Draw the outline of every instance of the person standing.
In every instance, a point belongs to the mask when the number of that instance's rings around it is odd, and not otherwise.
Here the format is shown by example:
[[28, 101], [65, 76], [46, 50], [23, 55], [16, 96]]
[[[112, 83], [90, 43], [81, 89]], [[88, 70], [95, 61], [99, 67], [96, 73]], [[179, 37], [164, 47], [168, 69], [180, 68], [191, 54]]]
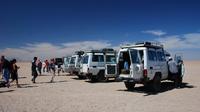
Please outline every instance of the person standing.
[[2, 61], [0, 59], [0, 79], [3, 79], [2, 74]]
[[11, 85], [9, 85], [10, 71], [10, 62], [6, 59], [5, 58], [3, 55], [1, 58], [2, 65], [3, 75], [3, 79], [5, 80], [7, 88], [8, 87]]
[[50, 82], [52, 83], [54, 81], [55, 73], [55, 63], [54, 59], [51, 59], [50, 66], [50, 68], [52, 71], [53, 72], [52, 77]]
[[43, 73], [45, 73], [46, 64], [44, 60], [42, 63], [42, 68], [43, 66], [42, 70], [43, 68]]
[[18, 69], [21, 68], [17, 66], [16, 63], [17, 62], [16, 59], [13, 59], [11, 65], [11, 75], [12, 81], [9, 83], [11, 83], [16, 80], [16, 86], [19, 87], [20, 87], [18, 81]]
[[46, 71], [49, 72], [49, 67], [50, 69], [48, 60], [45, 60], [46, 67], [45, 65], [46, 69]]
[[32, 63], [32, 68], [31, 66], [32, 72], [32, 77], [33, 75], [32, 82], [35, 83], [35, 81], [38, 75], [37, 70], [37, 64], [36, 66], [37, 57], [34, 57]]
[[41, 76], [42, 67], [42, 63], [40, 59], [38, 62], [38, 67], [37, 65], [39, 73]]

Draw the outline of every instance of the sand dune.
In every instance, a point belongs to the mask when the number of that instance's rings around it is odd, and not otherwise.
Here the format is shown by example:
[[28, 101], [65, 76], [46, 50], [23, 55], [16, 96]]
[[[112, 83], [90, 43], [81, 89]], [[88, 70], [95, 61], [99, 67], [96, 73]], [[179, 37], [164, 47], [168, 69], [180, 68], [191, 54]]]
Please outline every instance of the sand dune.
[[65, 73], [55, 77], [55, 83], [49, 83], [51, 78], [51, 74], [45, 73], [37, 78], [36, 84], [32, 84], [31, 79], [31, 63], [17, 63], [21, 67], [19, 73], [20, 77], [19, 82], [21, 84], [21, 88], [17, 88], [13, 85], [9, 88], [0, 88], [0, 112], [199, 112], [200, 98], [200, 88], [200, 78], [199, 74], [200, 66], [200, 61], [185, 61], [186, 71], [186, 75], [185, 73], [183, 88], [177, 89], [173, 88], [172, 83], [167, 81], [162, 83], [162, 88], [161, 92], [157, 94], [153, 94], [141, 85], [137, 85], [135, 91], [127, 91], [123, 83], [124, 82], [112, 82], [112, 81], [105, 83], [90, 83], [85, 80], [78, 80], [76, 76], [69, 76]]

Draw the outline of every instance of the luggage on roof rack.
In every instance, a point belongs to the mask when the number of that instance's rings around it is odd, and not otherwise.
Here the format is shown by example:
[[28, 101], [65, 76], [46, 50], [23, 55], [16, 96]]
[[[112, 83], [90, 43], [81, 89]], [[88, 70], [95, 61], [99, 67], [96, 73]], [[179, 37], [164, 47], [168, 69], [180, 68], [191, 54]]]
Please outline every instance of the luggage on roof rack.
[[102, 52], [114, 52], [114, 49], [110, 48], [104, 48], [103, 47]]
[[78, 55], [83, 55], [84, 53], [84, 51], [75, 51], [75, 54]]

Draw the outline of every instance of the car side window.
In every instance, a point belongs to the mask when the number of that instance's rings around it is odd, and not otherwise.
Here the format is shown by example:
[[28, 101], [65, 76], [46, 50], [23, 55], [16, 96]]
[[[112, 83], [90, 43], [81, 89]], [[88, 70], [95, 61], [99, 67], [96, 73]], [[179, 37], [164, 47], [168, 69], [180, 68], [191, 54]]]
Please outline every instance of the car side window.
[[152, 50], [148, 50], [148, 59], [151, 61], [157, 61], [157, 59], [156, 52]]
[[158, 60], [161, 61], [165, 61], [165, 57], [164, 52], [158, 51], [157, 54]]

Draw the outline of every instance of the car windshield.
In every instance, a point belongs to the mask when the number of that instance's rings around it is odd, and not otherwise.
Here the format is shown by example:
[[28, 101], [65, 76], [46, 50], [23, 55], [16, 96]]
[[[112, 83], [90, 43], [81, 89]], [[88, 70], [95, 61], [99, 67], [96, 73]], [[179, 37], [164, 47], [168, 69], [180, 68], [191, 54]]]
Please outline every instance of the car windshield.
[[106, 62], [109, 63], [116, 63], [116, 59], [115, 55], [106, 55]]
[[133, 63], [140, 63], [140, 60], [138, 51], [136, 50], [131, 49], [130, 51], [132, 62]]

